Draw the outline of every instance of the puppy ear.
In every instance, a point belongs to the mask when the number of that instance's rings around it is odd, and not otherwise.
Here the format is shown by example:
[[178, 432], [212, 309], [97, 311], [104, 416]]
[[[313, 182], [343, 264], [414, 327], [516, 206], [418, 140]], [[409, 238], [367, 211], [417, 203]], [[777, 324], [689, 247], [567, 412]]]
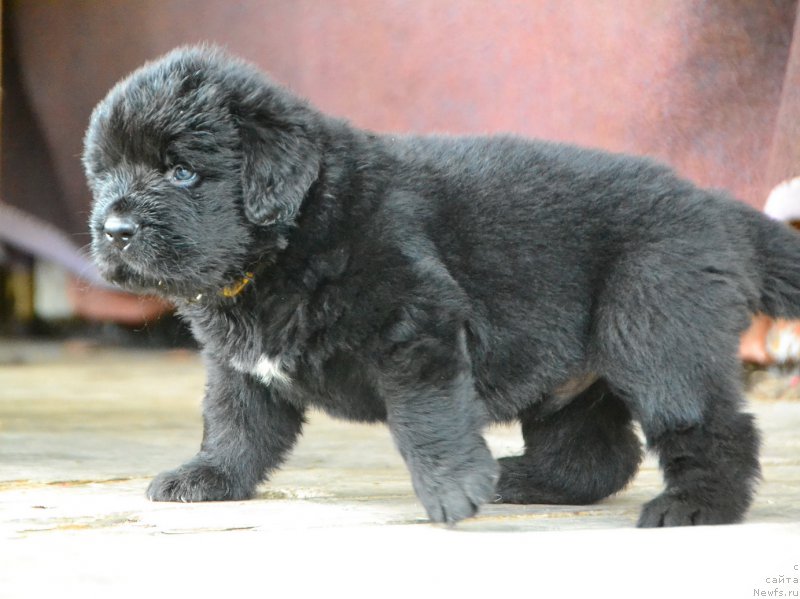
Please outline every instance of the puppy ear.
[[272, 122], [259, 122], [250, 120], [241, 124], [240, 131], [243, 152], [241, 172], [245, 216], [254, 224], [269, 225], [278, 222], [291, 222], [297, 214], [309, 189], [318, 177], [321, 159], [319, 151], [311, 139], [308, 129], [296, 123], [289, 125]]

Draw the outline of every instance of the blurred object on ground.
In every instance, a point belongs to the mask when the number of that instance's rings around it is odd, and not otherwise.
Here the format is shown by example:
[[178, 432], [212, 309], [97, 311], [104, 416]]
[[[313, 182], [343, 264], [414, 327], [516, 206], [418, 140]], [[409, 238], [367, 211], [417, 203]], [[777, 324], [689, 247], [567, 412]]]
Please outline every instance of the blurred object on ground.
[[775, 186], [771, 191], [764, 206], [764, 213], [768, 216], [776, 220], [787, 222], [796, 229], [800, 228], [800, 177], [796, 177], [789, 180], [784, 181]]
[[12, 246], [32, 256], [58, 264], [95, 286], [108, 288], [113, 287], [102, 279], [90, 258], [83, 254], [64, 232], [47, 222], [10, 205], [0, 202], [0, 243]]
[[7, 256], [3, 262], [8, 263], [3, 284], [3, 302], [9, 304], [10, 308], [3, 307], [3, 313], [10, 323], [2, 327], [6, 333], [14, 332], [15, 328], [24, 332], [26, 326], [36, 318], [48, 320], [67, 320], [76, 316], [95, 321], [108, 321], [133, 326], [141, 325], [155, 320], [172, 309], [170, 305], [161, 299], [135, 296], [124, 292], [103, 280], [91, 260], [60, 230], [46, 222], [0, 201], [0, 245], [10, 248], [19, 257], [15, 260]]
[[769, 328], [766, 338], [766, 351], [772, 363], [782, 364], [791, 363], [800, 363], [800, 321], [796, 320], [792, 320], [776, 319]]
[[800, 365], [774, 365], [766, 368], [754, 365], [746, 366], [745, 373], [745, 386], [748, 397], [753, 400], [762, 401], [800, 401]]
[[[800, 320], [773, 319], [760, 313], [754, 317], [752, 326], [743, 334], [740, 345], [740, 356], [745, 362], [762, 365], [794, 363], [800, 365]], [[764, 213], [771, 218], [785, 222], [795, 229], [800, 230], [800, 178], [793, 178], [779, 184], [770, 192], [764, 207]]]
[[741, 338], [739, 355], [743, 362], [764, 365], [771, 364], [772, 360], [767, 352], [766, 343], [766, 338], [773, 321], [771, 318], [762, 314], [755, 315], [751, 325]]
[[172, 306], [164, 300], [153, 297], [136, 296], [117, 290], [89, 285], [76, 277], [70, 276], [67, 285], [67, 294], [73, 306], [77, 316], [91, 320], [104, 321], [110, 321], [130, 325], [138, 325], [153, 321], [172, 310]]
[[773, 319], [762, 314], [755, 316], [751, 325], [742, 337], [740, 345], [740, 358], [745, 362], [764, 366], [771, 365], [800, 364], [800, 320]]

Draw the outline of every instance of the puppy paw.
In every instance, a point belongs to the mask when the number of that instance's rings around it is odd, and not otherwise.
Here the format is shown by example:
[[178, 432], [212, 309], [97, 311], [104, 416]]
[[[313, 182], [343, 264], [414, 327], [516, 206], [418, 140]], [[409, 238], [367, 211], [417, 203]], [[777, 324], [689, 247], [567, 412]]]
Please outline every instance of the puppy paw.
[[430, 472], [412, 473], [415, 490], [431, 521], [451, 524], [474, 515], [481, 505], [492, 498], [499, 475], [499, 467], [485, 446], [475, 451], [472, 458], [455, 466], [438, 468]]
[[147, 498], [153, 501], [191, 502], [247, 499], [251, 494], [233, 482], [231, 478], [215, 466], [208, 464], [190, 462], [174, 470], [164, 472], [155, 477], [147, 489]]
[[637, 526], [642, 528], [725, 524], [735, 523], [741, 521], [744, 511], [735, 509], [734, 506], [715, 506], [706, 501], [700, 501], [687, 494], [677, 494], [665, 492], [649, 502], [643, 507]]
[[536, 504], [557, 503], [541, 482], [533, 479], [532, 473], [534, 469], [531, 465], [531, 459], [527, 456], [502, 457], [498, 461], [501, 471], [495, 491], [494, 503], [521, 504]]

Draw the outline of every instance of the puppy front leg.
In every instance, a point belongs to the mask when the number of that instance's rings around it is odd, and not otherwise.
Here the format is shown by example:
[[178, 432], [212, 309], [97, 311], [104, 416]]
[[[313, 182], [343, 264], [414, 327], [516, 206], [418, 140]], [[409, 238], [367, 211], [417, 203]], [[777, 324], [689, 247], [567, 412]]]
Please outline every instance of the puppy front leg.
[[464, 347], [451, 348], [437, 340], [425, 339], [411, 344], [394, 357], [382, 377], [382, 389], [387, 405], [387, 420], [396, 444], [410, 471], [415, 491], [432, 521], [453, 523], [475, 514], [480, 506], [492, 497], [499, 474], [498, 464], [493, 458], [480, 432], [486, 420], [484, 409], [476, 397], [469, 361]]
[[245, 499], [251, 497], [257, 485], [284, 460], [300, 432], [303, 421], [303, 414], [293, 406], [274, 397], [270, 389], [249, 376], [209, 360], [208, 379], [204, 401], [204, 434], [201, 448], [197, 455], [176, 469], [159, 474], [151, 483], [147, 491], [148, 498], [154, 501], [180, 501], [189, 502]]

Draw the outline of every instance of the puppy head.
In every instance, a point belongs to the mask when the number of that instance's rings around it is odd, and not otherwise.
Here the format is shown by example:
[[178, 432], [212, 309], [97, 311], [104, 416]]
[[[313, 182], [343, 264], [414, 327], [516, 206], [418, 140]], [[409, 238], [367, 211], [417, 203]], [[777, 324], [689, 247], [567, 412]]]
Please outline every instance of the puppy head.
[[215, 49], [196, 47], [179, 49], [139, 69], [116, 85], [94, 110], [85, 139], [83, 162], [94, 200], [90, 222], [94, 257], [105, 277], [129, 289], [179, 297], [191, 297], [223, 288], [258, 261], [268, 260], [270, 252], [280, 249], [307, 193], [319, 174], [320, 156], [314, 139], [319, 117], [304, 103], [268, 80], [254, 68]]

